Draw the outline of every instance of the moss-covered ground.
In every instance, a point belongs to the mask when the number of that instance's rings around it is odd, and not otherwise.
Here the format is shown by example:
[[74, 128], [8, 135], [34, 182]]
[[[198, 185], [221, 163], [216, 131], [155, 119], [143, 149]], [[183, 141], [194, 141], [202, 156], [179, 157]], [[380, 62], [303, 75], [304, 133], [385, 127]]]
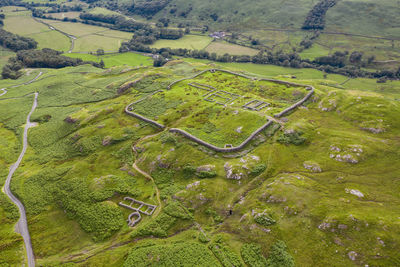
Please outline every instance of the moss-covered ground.
[[[29, 148], [12, 181], [12, 189], [25, 205], [37, 266], [173, 266], [263, 266], [267, 265], [306, 266], [398, 266], [400, 243], [399, 206], [400, 122], [398, 115], [400, 111], [398, 83], [377, 84], [375, 80], [353, 79], [341, 85], [347, 78], [337, 75], [326, 76], [315, 70], [299, 70], [244, 64], [221, 64], [226, 69], [245, 72], [250, 75], [272, 77], [313, 85], [317, 91], [307, 104], [287, 116], [280, 130], [263, 132], [249, 149], [236, 154], [224, 155], [210, 151], [180, 136], [158, 130], [124, 113], [125, 106], [167, 86], [171, 82], [215, 66], [198, 61], [174, 61], [161, 68], [124, 66], [99, 69], [88, 66], [43, 71], [44, 75], [30, 85], [12, 88], [0, 98], [0, 183], [4, 182], [9, 166], [16, 160], [21, 148], [21, 130], [32, 103], [32, 98], [22, 96], [35, 91], [39, 92], [38, 107], [31, 118], [38, 125], [29, 130]], [[206, 102], [187, 86], [189, 79], [154, 97], [153, 109], [146, 109], [163, 122], [197, 127], [196, 114], [217, 108], [214, 104]], [[219, 72], [200, 75], [195, 81], [246, 95], [278, 103], [294, 96], [294, 89], [241, 79]], [[0, 264], [19, 265], [25, 260], [22, 239], [12, 230], [19, 215], [4, 195], [0, 193]], [[158, 204], [157, 190], [160, 194], [161, 206], [154, 216], [142, 216], [142, 221], [133, 228], [128, 227], [126, 220], [130, 212], [117, 204], [126, 195], [152, 204]], [[254, 124], [261, 115], [244, 116], [236, 121], [231, 108], [221, 108], [219, 119], [208, 120], [220, 129]], [[1, 80], [1, 89], [30, 80], [37, 75], [36, 71], [28, 71], [17, 81]], [[274, 95], [266, 97], [257, 91], [263, 86], [270, 88]], [[134, 166], [150, 175], [154, 182], [140, 174]]]

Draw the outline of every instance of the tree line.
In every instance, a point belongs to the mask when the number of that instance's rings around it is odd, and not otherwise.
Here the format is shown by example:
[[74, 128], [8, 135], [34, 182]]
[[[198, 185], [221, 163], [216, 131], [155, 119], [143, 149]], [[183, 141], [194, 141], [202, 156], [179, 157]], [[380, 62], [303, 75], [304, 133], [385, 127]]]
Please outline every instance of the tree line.
[[8, 63], [3, 67], [2, 74], [3, 79], [11, 78], [9, 79], [15, 79], [19, 78], [22, 74], [20, 70], [23, 68], [60, 68], [72, 66], [76, 66], [86, 64], [90, 64], [96, 67], [103, 68], [105, 63], [101, 62], [100, 63], [89, 61], [84, 61], [79, 58], [72, 58], [61, 55], [62, 52], [47, 48], [40, 50], [24, 50], [18, 51], [16, 56], [9, 59]]
[[308, 14], [302, 27], [302, 29], [309, 30], [323, 30], [325, 27], [325, 16], [329, 8], [335, 6], [338, 0], [322, 0], [314, 6], [310, 11]]
[[187, 57], [201, 59], [206, 59], [219, 62], [256, 63], [254, 64], [268, 64], [294, 68], [313, 68], [328, 73], [332, 73], [339, 74], [351, 77], [360, 77], [380, 79], [400, 79], [400, 67], [397, 71], [388, 70], [384, 70], [372, 72], [361, 68], [372, 62], [369, 57], [366, 61], [362, 59], [362, 53], [355, 51], [353, 53], [337, 51], [331, 55], [319, 57], [313, 60], [303, 59], [296, 52], [288, 53], [280, 51], [275, 52], [267, 51], [261, 51], [256, 55], [252, 56], [248, 55], [231, 55], [227, 53], [222, 55], [218, 55], [204, 50], [192, 50], [179, 48], [179, 49], [164, 48], [158, 49], [149, 47], [147, 44], [139, 42], [136, 36], [129, 41], [122, 43], [119, 51], [122, 52], [134, 51], [155, 54], [154, 66], [161, 66], [174, 56]]
[[[31, 49], [35, 49], [37, 47], [37, 43], [34, 39], [26, 37], [21, 36], [7, 31], [1, 28], [0, 28], [0, 45], [11, 50], [15, 52], [21, 50]], [[5, 16], [4, 14], [0, 14], [0, 27], [4, 25], [3, 19], [4, 21]]]

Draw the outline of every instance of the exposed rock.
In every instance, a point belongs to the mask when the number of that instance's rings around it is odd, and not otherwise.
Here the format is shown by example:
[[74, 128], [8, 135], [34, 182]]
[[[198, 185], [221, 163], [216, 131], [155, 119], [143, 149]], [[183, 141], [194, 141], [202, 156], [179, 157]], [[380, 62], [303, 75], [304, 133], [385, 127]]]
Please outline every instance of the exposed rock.
[[286, 202], [287, 199], [284, 197], [277, 197], [272, 195], [271, 194], [267, 200], [268, 203], [281, 203]]
[[377, 134], [385, 132], [385, 129], [383, 128], [375, 128], [371, 127], [367, 128], [362, 127], [361, 129], [367, 131], [371, 132], [372, 133]]
[[312, 171], [313, 172], [322, 172], [322, 169], [321, 168], [317, 163], [309, 161], [307, 161], [303, 163], [304, 168], [305, 168]]
[[128, 171], [128, 174], [131, 176], [135, 176], [135, 173], [131, 171]]
[[245, 175], [244, 173], [237, 170], [237, 168], [235, 168], [228, 162], [227, 161], [224, 165], [224, 169], [226, 173], [226, 178], [229, 179], [238, 180], [242, 179]]
[[340, 246], [343, 246], [343, 243], [342, 243], [340, 238], [338, 237], [334, 237], [334, 243]]
[[341, 149], [339, 147], [332, 145], [330, 147], [331, 152], [332, 151], [342, 152], [341, 151]]
[[345, 230], [349, 227], [347, 225], [343, 224], [339, 224], [338, 227], [340, 230]]
[[64, 120], [65, 122], [73, 124], [74, 123], [78, 121], [77, 119], [74, 119], [69, 116], [67, 116]]
[[242, 133], [242, 131], [243, 127], [241, 126], [237, 128], [236, 131], [238, 133]]
[[239, 222], [241, 222], [248, 217], [248, 214], [244, 214], [240, 219]]
[[322, 223], [317, 227], [321, 230], [326, 230], [331, 228], [331, 223], [326, 222], [324, 222]]
[[215, 165], [202, 165], [204, 166], [200, 166], [195, 170], [198, 172], [209, 172], [214, 171], [215, 167]]
[[108, 136], [106, 136], [102, 141], [102, 145], [104, 146], [108, 146], [111, 142], [112, 141], [112, 137]]
[[332, 155], [331, 153], [330, 157], [332, 158], [336, 158], [334, 159], [340, 162], [346, 162], [354, 164], [357, 164], [358, 162], [359, 161], [352, 156], [354, 155], [348, 154], [343, 155], [337, 154], [339, 155]]
[[350, 260], [355, 261], [358, 255], [355, 251], [350, 251], [348, 254], [349, 259], [352, 259]]
[[383, 246], [385, 246], [385, 244], [383, 240], [379, 237], [377, 237], [378, 242]]
[[345, 189], [346, 193], [349, 193], [356, 196], [360, 198], [364, 197], [364, 194], [358, 190], [352, 189], [346, 189], [348, 188]]
[[192, 183], [187, 185], [186, 188], [186, 189], [190, 189], [194, 187], [198, 187], [196, 186], [200, 185], [200, 181], [196, 181]]

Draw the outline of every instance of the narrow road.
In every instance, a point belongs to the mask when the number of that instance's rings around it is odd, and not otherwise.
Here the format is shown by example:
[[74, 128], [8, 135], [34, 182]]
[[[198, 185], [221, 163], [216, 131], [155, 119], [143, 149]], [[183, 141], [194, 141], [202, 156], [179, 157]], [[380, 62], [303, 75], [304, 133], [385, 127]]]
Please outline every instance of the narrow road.
[[72, 52], [74, 48], [74, 41], [78, 38], [73, 35], [67, 33], [59, 29], [58, 29], [52, 25], [45, 22], [41, 20], [34, 17], [32, 17], [33, 19], [39, 23], [46, 25], [50, 30], [54, 30], [57, 31], [66, 36], [69, 38], [71, 43], [70, 48], [68, 51], [68, 53], [72, 53]]
[[34, 93], [34, 99], [32, 107], [27, 117], [23, 135], [23, 147], [17, 161], [10, 167], [8, 175], [3, 188], [5, 193], [16, 206], [17, 204], [20, 214], [20, 218], [17, 224], [16, 230], [23, 237], [27, 254], [27, 261], [29, 267], [35, 267], [35, 260], [31, 243], [30, 235], [28, 229], [26, 214], [25, 209], [23, 205], [19, 199], [17, 199], [11, 191], [10, 186], [11, 180], [14, 173], [19, 166], [24, 156], [28, 146], [27, 138], [28, 134], [28, 129], [35, 124], [30, 122], [30, 118], [32, 114], [35, 110], [37, 106], [38, 93]]
[[[23, 85], [27, 85], [34, 82], [35, 81], [43, 74], [42, 70], [35, 78], [29, 81], [22, 84], [14, 85], [9, 88], [14, 88], [19, 87]], [[0, 93], [1, 91], [3, 92], [1, 93], [0, 94], [0, 97], [4, 95], [8, 92], [7, 88], [4, 88], [0, 89]]]
[[2, 93], [0, 93], [0, 97], [1, 96], [7, 93], [7, 92], [6, 88], [1, 88], [3, 89], [0, 89], [1, 92], [2, 90]]

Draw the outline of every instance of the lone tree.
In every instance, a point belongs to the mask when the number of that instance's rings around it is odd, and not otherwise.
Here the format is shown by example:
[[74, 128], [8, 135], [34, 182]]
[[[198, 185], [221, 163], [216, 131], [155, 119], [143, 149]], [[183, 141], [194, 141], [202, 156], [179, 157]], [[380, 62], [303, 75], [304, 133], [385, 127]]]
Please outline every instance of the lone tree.
[[104, 55], [105, 53], [106, 52], [102, 49], [98, 49], [96, 53], [98, 54], [96, 55]]

